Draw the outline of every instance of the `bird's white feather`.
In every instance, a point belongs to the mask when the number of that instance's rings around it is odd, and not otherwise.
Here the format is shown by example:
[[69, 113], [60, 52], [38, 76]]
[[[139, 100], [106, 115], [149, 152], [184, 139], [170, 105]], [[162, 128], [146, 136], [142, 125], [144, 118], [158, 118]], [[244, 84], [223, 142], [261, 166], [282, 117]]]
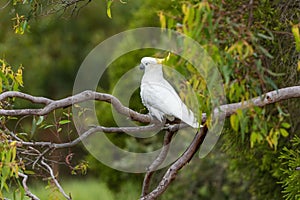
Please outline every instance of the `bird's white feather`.
[[151, 115], [161, 121], [166, 117], [175, 117], [181, 120], [187, 124], [195, 128], [200, 127], [192, 111], [184, 104], [175, 90], [170, 84], [169, 82], [164, 79], [162, 71], [162, 65], [156, 62], [155, 58], [146, 57], [142, 59], [141, 65], [145, 65], [142, 67], [145, 68], [145, 72], [141, 82], [141, 95], [142, 101], [149, 111]]

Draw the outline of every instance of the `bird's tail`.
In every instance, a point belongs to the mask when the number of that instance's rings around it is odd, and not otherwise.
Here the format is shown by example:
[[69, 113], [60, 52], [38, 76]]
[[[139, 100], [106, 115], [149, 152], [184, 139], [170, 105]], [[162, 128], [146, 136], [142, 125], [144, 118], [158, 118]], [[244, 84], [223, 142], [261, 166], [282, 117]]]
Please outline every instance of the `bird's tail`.
[[182, 121], [194, 128], [198, 128], [203, 126], [199, 124], [197, 119], [194, 114], [191, 110], [187, 108], [185, 104], [182, 104], [182, 116], [178, 118], [182, 119]]

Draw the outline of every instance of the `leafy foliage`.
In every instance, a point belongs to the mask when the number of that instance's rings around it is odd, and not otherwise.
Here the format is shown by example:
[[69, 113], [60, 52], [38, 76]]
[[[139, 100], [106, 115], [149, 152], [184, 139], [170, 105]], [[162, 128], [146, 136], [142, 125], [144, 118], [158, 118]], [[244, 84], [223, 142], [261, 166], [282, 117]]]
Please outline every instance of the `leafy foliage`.
[[[191, 37], [199, 42], [218, 65], [225, 81], [225, 89], [227, 96], [227, 102], [242, 102], [254, 97], [261, 95], [271, 89], [278, 89], [277, 82], [285, 73], [272, 72], [272, 64], [276, 65], [277, 56], [272, 55], [278, 37], [273, 30], [284, 29], [290, 26], [275, 20], [280, 11], [276, 9], [276, 4], [265, 1], [260, 4], [248, 5], [249, 2], [237, 2], [231, 1], [223, 4], [219, 1], [196, 1], [192, 2], [177, 3], [177, 12], [167, 11], [160, 13], [161, 26], [174, 29]], [[252, 196], [261, 199], [281, 199], [283, 189], [276, 183], [280, 180], [278, 176], [280, 169], [278, 154], [283, 148], [282, 144], [288, 141], [288, 137], [296, 133], [290, 133], [291, 129], [290, 119], [283, 104], [278, 104], [262, 108], [254, 107], [247, 110], [239, 110], [231, 116], [228, 124], [232, 130], [225, 130], [223, 149], [231, 159], [229, 164], [232, 171], [240, 172], [241, 178], [250, 183], [247, 187]], [[201, 79], [201, 77], [193, 77], [191, 83]], [[294, 25], [293, 35], [297, 32]], [[197, 88], [202, 92], [205, 88]]]
[[288, 200], [300, 199], [300, 182], [299, 184], [300, 176], [300, 139], [298, 136], [294, 136], [294, 137], [291, 141], [291, 148], [283, 147], [279, 160], [281, 161], [281, 169], [280, 178], [282, 181], [278, 182], [283, 185], [283, 190], [284, 198]]
[[16, 72], [14, 72], [12, 68], [4, 59], [0, 59], [0, 93], [6, 91], [13, 91], [11, 90], [17, 91], [21, 85], [22, 87], [23, 85], [23, 79], [22, 72], [23, 74], [23, 69], [22, 65], [18, 68]]
[[[17, 143], [10, 137], [9, 132], [5, 127], [8, 122], [10, 118], [5, 117], [0, 115], [0, 177], [0, 198], [2, 199], [4, 198], [3, 193], [4, 189], [7, 192], [20, 192], [22, 199], [24, 196], [24, 190], [19, 180], [18, 181], [19, 175], [19, 171], [25, 170], [24, 164], [22, 160], [17, 157]], [[19, 86], [23, 86], [22, 75], [22, 66], [19, 67], [16, 73], [12, 68], [4, 59], [0, 59], [1, 68], [0, 69], [0, 92], [18, 90]], [[11, 107], [13, 103], [12, 99], [4, 102], [1, 102], [0, 107], [3, 108]], [[12, 186], [14, 182], [18, 187], [15, 189], [11, 189], [11, 184]]]

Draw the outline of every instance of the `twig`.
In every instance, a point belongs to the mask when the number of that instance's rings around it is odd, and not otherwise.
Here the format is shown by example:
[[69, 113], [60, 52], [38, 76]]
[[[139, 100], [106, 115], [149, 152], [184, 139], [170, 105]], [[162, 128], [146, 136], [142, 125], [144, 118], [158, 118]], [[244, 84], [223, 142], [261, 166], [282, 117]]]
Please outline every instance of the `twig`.
[[151, 192], [147, 195], [140, 198], [140, 200], [151, 200], [155, 199], [163, 193], [174, 179], [175, 179], [179, 170], [189, 162], [199, 148], [200, 146], [203, 142], [206, 135], [208, 129], [205, 125], [196, 135], [189, 147], [187, 149], [180, 158], [171, 165], [156, 188]]
[[157, 157], [147, 169], [146, 175], [145, 175], [143, 183], [142, 194], [141, 196], [146, 196], [144, 195], [148, 194], [151, 182], [151, 179], [154, 172], [162, 163], [165, 159], [168, 153], [170, 146], [171, 145], [169, 145], [173, 136], [175, 132], [170, 131], [166, 131], [166, 133], [164, 139], [163, 146], [161, 151]]
[[250, 28], [253, 22], [253, 0], [250, 0], [249, 3], [249, 11], [248, 24], [248, 28]]
[[[76, 139], [69, 142], [63, 143], [42, 142], [33, 142], [19, 141], [15, 141], [18, 145], [29, 146], [36, 146], [47, 147], [56, 149], [73, 147], [79, 143], [84, 139], [88, 137], [92, 134], [96, 132], [111, 133], [123, 133], [125, 132], [130, 133], [143, 132], [156, 130], [162, 127], [158, 124], [152, 124], [150, 125], [138, 127], [109, 127], [99, 126], [93, 127], [86, 131]], [[13, 140], [8, 140], [8, 142], [13, 142]]]
[[259, 97], [253, 98], [247, 101], [236, 103], [222, 105], [218, 108], [215, 109], [215, 114], [221, 111], [221, 112], [226, 113], [226, 117], [228, 117], [234, 113], [239, 109], [245, 109], [253, 106], [257, 106], [262, 107], [266, 105], [271, 104], [285, 100], [293, 98], [299, 98], [300, 96], [300, 86], [292, 86], [294, 87], [290, 87], [284, 88], [269, 92]]
[[6, 8], [11, 2], [13, 0], [8, 0], [6, 4], [4, 6], [0, 7], [0, 10], [2, 10]]
[[24, 174], [25, 173], [18, 172], [18, 175], [22, 177], [23, 177], [22, 184], [25, 191], [26, 196], [30, 197], [32, 200], [40, 200], [37, 196], [30, 192], [30, 191], [27, 185], [28, 175]]
[[71, 196], [67, 195], [57, 180], [55, 176], [51, 167], [46, 163], [42, 160], [41, 163], [43, 165], [47, 168], [54, 183], [59, 190], [67, 200], [72, 200]]
[[39, 155], [33, 163], [32, 168], [33, 169], [34, 169], [38, 161], [43, 158], [43, 156], [51, 149], [49, 148], [48, 148], [41, 153]]

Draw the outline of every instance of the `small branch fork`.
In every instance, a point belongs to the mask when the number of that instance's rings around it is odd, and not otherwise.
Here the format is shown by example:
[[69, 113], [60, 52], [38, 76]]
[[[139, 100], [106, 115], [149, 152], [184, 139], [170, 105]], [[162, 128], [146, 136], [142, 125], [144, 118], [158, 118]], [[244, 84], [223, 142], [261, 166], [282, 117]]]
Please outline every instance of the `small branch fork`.
[[[150, 192], [151, 179], [154, 172], [164, 161], [169, 151], [169, 145], [174, 134], [180, 129], [187, 127], [186, 124], [165, 125], [156, 123], [153, 123], [145, 126], [135, 127], [114, 127], [92, 126], [77, 138], [71, 141], [63, 143], [42, 142], [40, 141], [28, 142], [21, 139], [13, 132], [1, 124], [3, 130], [10, 137], [9, 142], [16, 142], [19, 148], [23, 147], [20, 152], [27, 155], [26, 158], [33, 166], [37, 166], [42, 169], [47, 171], [54, 182], [56, 186], [66, 199], [71, 200], [71, 196], [66, 194], [55, 177], [53, 170], [47, 162], [45, 156], [50, 150], [73, 147], [89, 136], [98, 132], [107, 133], [120, 133], [129, 132], [134, 133], [139, 132], [145, 132], [155, 130], [165, 130], [166, 132], [162, 150], [158, 156], [148, 168], [144, 178], [141, 196], [140, 200], [146, 200], [155, 199], [161, 195], [175, 178], [179, 170], [187, 164], [191, 160], [195, 153], [200, 147], [207, 133], [207, 127], [205, 126], [198, 131], [190, 145], [182, 155], [168, 168], [159, 184]], [[44, 104], [43, 108], [37, 109], [0, 109], [0, 115], [7, 116], [24, 116], [28, 115], [37, 116], [44, 116], [58, 109], [68, 107], [83, 102], [92, 100], [99, 101], [103, 101], [111, 104], [117, 112], [127, 117], [132, 120], [147, 123], [151, 123], [151, 117], [134, 111], [127, 107], [123, 106], [117, 98], [109, 94], [95, 92], [93, 91], [85, 91], [75, 95], [58, 100], [54, 100], [42, 97], [38, 97], [20, 92], [12, 91], [0, 93], [0, 105], [8, 98], [21, 98], [30, 101], [35, 104]], [[261, 96], [242, 102], [222, 105], [214, 110], [215, 117], [220, 114], [228, 116], [233, 114], [239, 109], [243, 109], [255, 106], [260, 107], [287, 99], [300, 97], [300, 86], [293, 86], [269, 92]], [[23, 178], [22, 183], [27, 196], [34, 200], [40, 199], [31, 193], [27, 186], [28, 175], [19, 172], [19, 176]], [[205, 124], [207, 115], [203, 113], [202, 118], [202, 123]], [[42, 151], [36, 150], [39, 148], [47, 148]], [[34, 159], [28, 158], [34, 155]]]

